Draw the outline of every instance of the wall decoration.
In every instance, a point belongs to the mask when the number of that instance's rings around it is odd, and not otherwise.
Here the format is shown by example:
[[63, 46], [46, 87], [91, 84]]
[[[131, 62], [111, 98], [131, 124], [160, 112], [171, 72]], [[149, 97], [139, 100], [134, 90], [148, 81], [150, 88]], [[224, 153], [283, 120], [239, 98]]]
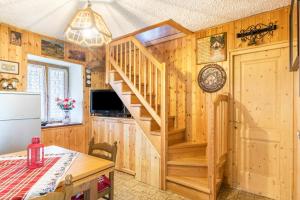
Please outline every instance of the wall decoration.
[[91, 69], [87, 68], [85, 70], [86, 83], [86, 87], [91, 87]]
[[0, 80], [0, 87], [1, 85], [2, 89], [7, 90], [16, 90], [17, 88], [17, 83], [19, 83], [19, 80], [17, 78], [5, 79], [4, 78]]
[[62, 43], [55, 41], [46, 39], [42, 39], [41, 42], [41, 51], [42, 55], [49, 56], [61, 59], [64, 59], [64, 43]]
[[269, 37], [273, 36], [273, 32], [277, 29], [277, 25], [273, 23], [270, 23], [267, 25], [260, 23], [258, 24], [249, 26], [247, 29], [243, 29], [237, 34], [237, 38], [242, 38], [240, 39], [244, 42], [248, 40], [250, 40], [249, 41], [248, 45], [251, 46], [252, 45], [256, 45], [258, 40], [262, 40], [266, 35], [271, 36]]
[[8, 61], [2, 60], [0, 60], [0, 73], [14, 74], [17, 75], [19, 74], [19, 63], [15, 62]]
[[226, 33], [223, 33], [215, 35], [209, 37], [203, 38], [197, 40], [197, 64], [201, 64], [215, 62], [225, 61], [227, 58], [227, 40]]
[[10, 30], [10, 44], [18, 46], [21, 46], [22, 42], [22, 34], [19, 32], [14, 31]]
[[68, 53], [68, 58], [71, 59], [84, 62], [86, 61], [86, 56], [85, 52], [76, 50], [69, 50]]
[[206, 92], [207, 92], [211, 93], [216, 92], [223, 88], [226, 82], [227, 77], [226, 74], [225, 70], [219, 65], [215, 64], [211, 64], [204, 66], [200, 71], [198, 77], [198, 83], [201, 89], [202, 89]]

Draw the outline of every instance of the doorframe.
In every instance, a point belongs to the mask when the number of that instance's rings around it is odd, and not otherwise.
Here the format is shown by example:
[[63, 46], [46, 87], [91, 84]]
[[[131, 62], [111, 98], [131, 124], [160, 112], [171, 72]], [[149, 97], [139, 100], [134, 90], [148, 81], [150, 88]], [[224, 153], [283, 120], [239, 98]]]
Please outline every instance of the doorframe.
[[[234, 173], [233, 166], [235, 160], [236, 162], [236, 158], [233, 152], [235, 152], [235, 146], [233, 146], [234, 142], [236, 138], [234, 132], [234, 77], [234, 57], [240, 55], [254, 53], [264, 51], [284, 48], [289, 47], [289, 45], [288, 41], [281, 41], [283, 42], [278, 42], [270, 44], [263, 45], [240, 49], [236, 49], [229, 52], [229, 90], [230, 94], [229, 107], [229, 137], [228, 139], [231, 150], [229, 151], [228, 158], [228, 170], [229, 174], [228, 179], [228, 183], [231, 187], [236, 188], [237, 184], [233, 180]], [[293, 152], [292, 166], [293, 166], [293, 176], [294, 178], [295, 170], [294, 166], [295, 160], [295, 152]], [[293, 120], [292, 125], [294, 131], [295, 123], [295, 117], [293, 112]], [[292, 196], [293, 194], [295, 189], [294, 185], [294, 181], [293, 180], [292, 187]], [[294, 149], [295, 144], [293, 135], [290, 136], [293, 137], [293, 146], [292, 148]], [[292, 97], [294, 102], [295, 97], [295, 93], [294, 91]], [[293, 83], [295, 81], [293, 76]], [[293, 87], [296, 87], [294, 85], [296, 84], [293, 84]], [[295, 89], [293, 88], [293, 92]]]

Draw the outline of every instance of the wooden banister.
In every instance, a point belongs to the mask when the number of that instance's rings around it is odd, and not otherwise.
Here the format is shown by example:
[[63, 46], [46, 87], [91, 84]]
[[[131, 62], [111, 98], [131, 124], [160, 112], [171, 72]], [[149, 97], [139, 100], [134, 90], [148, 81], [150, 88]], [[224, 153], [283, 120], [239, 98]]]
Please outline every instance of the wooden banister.
[[218, 174], [219, 168], [223, 167], [226, 161], [228, 150], [228, 139], [229, 110], [229, 94], [219, 94], [215, 99], [210, 101], [207, 112], [208, 116], [208, 173], [209, 185], [211, 193], [211, 196], [210, 200], [215, 200], [217, 196], [217, 179], [222, 179], [222, 174]]
[[[108, 57], [107, 70], [108, 75], [112, 68], [117, 71], [127, 85], [136, 96], [146, 109], [160, 127], [162, 127], [162, 123], [165, 123], [163, 115], [165, 106], [164, 107], [165, 102], [164, 98], [166, 97], [166, 91], [164, 87], [166, 74], [165, 64], [160, 62], [156, 60], [152, 54], [135, 38], [132, 36], [111, 42], [109, 45], [109, 49], [107, 52]], [[107, 80], [109, 77], [107, 74]]]

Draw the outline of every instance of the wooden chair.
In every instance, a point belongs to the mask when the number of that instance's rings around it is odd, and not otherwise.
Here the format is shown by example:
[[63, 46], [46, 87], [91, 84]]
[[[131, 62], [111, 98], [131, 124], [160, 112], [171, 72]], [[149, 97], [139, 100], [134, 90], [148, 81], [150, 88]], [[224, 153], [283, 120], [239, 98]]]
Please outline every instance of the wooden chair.
[[[116, 162], [117, 148], [117, 142], [114, 142], [113, 146], [107, 143], [99, 143], [95, 144], [94, 139], [95, 138], [92, 138], [89, 145], [89, 149], [88, 154], [92, 156], [98, 157], [104, 159], [112, 161], [115, 163]], [[114, 171], [113, 171], [109, 173], [109, 178], [110, 186], [104, 187], [106, 188], [100, 191], [99, 184], [101, 184], [101, 182], [99, 180], [98, 187], [98, 198], [102, 198], [110, 200], [113, 200], [114, 188]], [[107, 177], [105, 176], [103, 176], [99, 179], [107, 179]], [[108, 195], [108, 198], [105, 196]]]
[[70, 200], [72, 196], [73, 192], [73, 188], [72, 175], [67, 175], [65, 179], [64, 186], [63, 185], [63, 190], [60, 192], [52, 192], [45, 195], [38, 197], [32, 198], [29, 200]]

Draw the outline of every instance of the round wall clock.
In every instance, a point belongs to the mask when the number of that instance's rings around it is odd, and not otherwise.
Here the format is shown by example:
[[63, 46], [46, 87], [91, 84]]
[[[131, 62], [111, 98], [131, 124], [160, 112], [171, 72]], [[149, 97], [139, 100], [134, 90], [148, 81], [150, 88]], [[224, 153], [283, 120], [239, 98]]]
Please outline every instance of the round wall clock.
[[226, 73], [224, 69], [219, 65], [215, 64], [209, 64], [205, 66], [204, 66], [199, 73], [198, 78], [198, 83], [201, 89], [202, 89], [206, 92], [207, 92], [211, 93], [216, 92], [223, 88], [226, 82]]

